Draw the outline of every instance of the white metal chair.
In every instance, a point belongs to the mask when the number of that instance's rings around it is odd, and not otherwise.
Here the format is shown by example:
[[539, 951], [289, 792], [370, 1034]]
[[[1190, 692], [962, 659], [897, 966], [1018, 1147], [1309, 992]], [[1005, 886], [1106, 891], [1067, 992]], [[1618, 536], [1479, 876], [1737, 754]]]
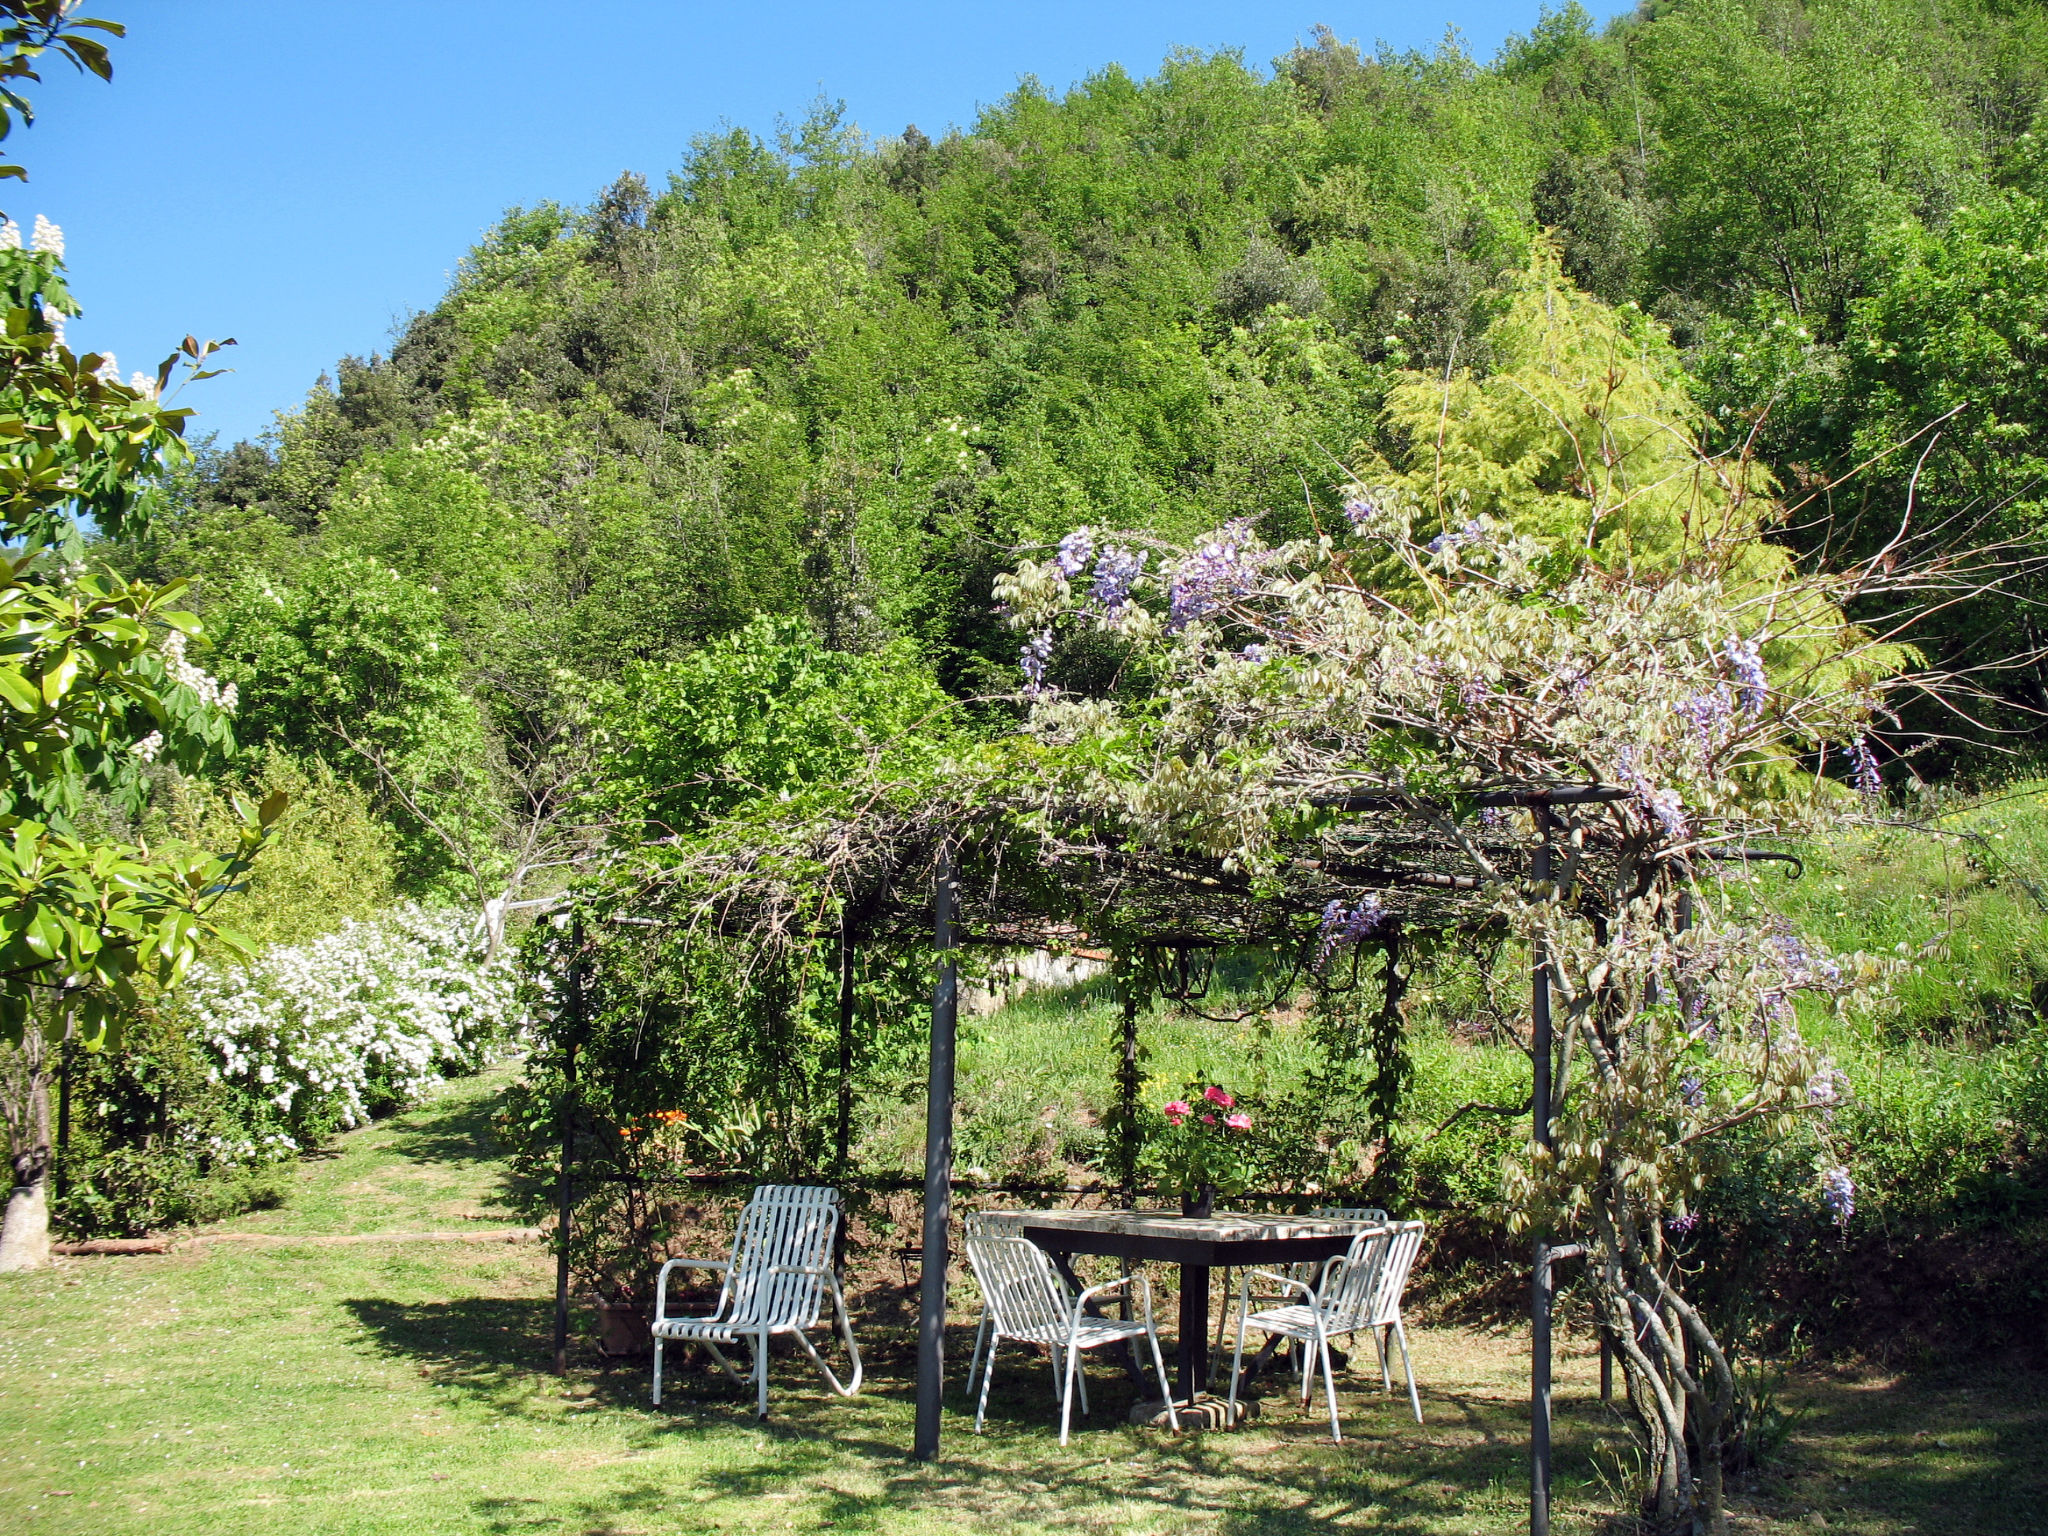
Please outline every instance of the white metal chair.
[[[1021, 1212], [972, 1212], [963, 1218], [964, 1237], [969, 1242], [985, 1236], [1020, 1235], [1025, 1218]], [[967, 1383], [967, 1393], [971, 1398], [974, 1394], [983, 1348], [991, 1314], [988, 1299], [984, 1293]], [[1061, 1276], [1062, 1293], [1071, 1301], [1072, 1290]]]
[[[1384, 1385], [1391, 1391], [1385, 1331], [1391, 1329], [1399, 1339], [1416, 1422], [1423, 1420], [1399, 1310], [1401, 1295], [1425, 1230], [1421, 1222], [1402, 1222], [1359, 1233], [1343, 1256], [1326, 1261], [1316, 1285], [1272, 1271], [1247, 1271], [1240, 1288], [1240, 1317], [1233, 1363], [1230, 1400], [1234, 1417], [1246, 1333], [1252, 1328], [1302, 1344], [1302, 1400], [1305, 1407], [1311, 1393], [1314, 1368], [1322, 1367], [1334, 1442], [1342, 1441], [1329, 1347], [1331, 1339], [1370, 1330], [1379, 1346]], [[1252, 1312], [1251, 1283], [1255, 1277], [1303, 1297], [1299, 1302]]]
[[[1086, 1387], [1079, 1370], [1080, 1351], [1144, 1336], [1175, 1432], [1180, 1424], [1153, 1323], [1149, 1278], [1141, 1275], [1126, 1276], [1070, 1296], [1047, 1253], [1023, 1236], [969, 1232], [965, 1242], [969, 1261], [981, 1289], [990, 1324], [986, 1356], [981, 1364], [975, 1428], [982, 1431], [995, 1354], [1004, 1338], [1043, 1345], [1049, 1349], [1055, 1371], [1055, 1394], [1061, 1405], [1060, 1445], [1068, 1444], [1073, 1399], [1078, 1385], [1084, 1415], [1088, 1412]], [[1139, 1317], [1130, 1321], [1087, 1315], [1091, 1300], [1134, 1283], [1139, 1287]]]
[[[838, 1191], [825, 1186], [757, 1186], [740, 1216], [731, 1257], [725, 1261], [689, 1258], [670, 1259], [660, 1270], [654, 1322], [653, 1404], [660, 1405], [665, 1341], [702, 1343], [733, 1382], [745, 1385], [719, 1346], [745, 1340], [752, 1348], [758, 1416], [766, 1418], [769, 1341], [776, 1334], [793, 1334], [836, 1395], [853, 1396], [861, 1387], [863, 1368], [831, 1257], [840, 1213]], [[666, 1313], [666, 1289], [670, 1272], [677, 1268], [721, 1271], [724, 1276], [716, 1307], [703, 1317], [669, 1317]], [[851, 1364], [851, 1379], [843, 1386], [804, 1331], [817, 1325], [828, 1294]]]
[[[1380, 1207], [1314, 1207], [1309, 1214], [1312, 1219], [1335, 1220], [1384, 1224], [1389, 1220], [1388, 1213]], [[1227, 1316], [1230, 1272], [1226, 1267], [1223, 1281], [1224, 1301], [1218, 1315], [1215, 1345], [1210, 1354], [1208, 1383], [1213, 1386], [1214, 1373], [1221, 1355], [1225, 1320]], [[1287, 1273], [1291, 1279], [1312, 1284], [1326, 1261], [1306, 1261], [1289, 1265]], [[1263, 1369], [1275, 1352], [1279, 1339], [1275, 1336], [1267, 1341], [1256, 1360], [1254, 1369]], [[1285, 1301], [1287, 1292], [1276, 1295], [1254, 1293], [1252, 1301]]]

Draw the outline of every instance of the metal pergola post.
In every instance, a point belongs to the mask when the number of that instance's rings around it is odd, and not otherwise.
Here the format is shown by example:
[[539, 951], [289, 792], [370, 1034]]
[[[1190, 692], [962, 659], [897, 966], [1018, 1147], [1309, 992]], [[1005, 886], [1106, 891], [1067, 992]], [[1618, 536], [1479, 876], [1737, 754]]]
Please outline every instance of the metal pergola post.
[[935, 1460], [940, 1446], [944, 1359], [943, 1349], [947, 1286], [958, 988], [955, 923], [956, 877], [950, 844], [941, 842], [934, 892], [934, 943], [939, 956], [929, 1052], [927, 1128], [914, 1455], [921, 1460]]
[[[1531, 1363], [1530, 1536], [1550, 1536], [1552, 1352], [1552, 1260], [1547, 1233], [1539, 1227], [1534, 1242], [1531, 1294]], [[1552, 1145], [1551, 1108], [1552, 1025], [1547, 957], [1539, 936], [1533, 948], [1531, 982], [1532, 1119], [1534, 1144], [1547, 1150]], [[1534, 852], [1534, 878], [1540, 886], [1552, 878], [1547, 824], [1541, 826], [1545, 839]]]
[[586, 1030], [582, 964], [583, 933], [580, 915], [571, 919], [571, 958], [568, 976], [568, 1007], [570, 1030], [565, 1050], [564, 1104], [558, 1190], [557, 1266], [553, 1344], [553, 1369], [558, 1376], [567, 1373], [569, 1310], [570, 1246], [573, 1203], [573, 1166], [577, 1087], [577, 1050]]

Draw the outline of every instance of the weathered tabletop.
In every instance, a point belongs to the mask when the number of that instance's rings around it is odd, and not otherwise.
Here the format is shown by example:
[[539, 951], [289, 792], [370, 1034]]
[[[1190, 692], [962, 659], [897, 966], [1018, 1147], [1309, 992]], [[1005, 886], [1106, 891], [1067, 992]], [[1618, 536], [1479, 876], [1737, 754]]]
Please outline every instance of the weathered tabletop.
[[1166, 1211], [1116, 1210], [1093, 1211], [1057, 1210], [1022, 1213], [1022, 1235], [1058, 1257], [1083, 1253], [1178, 1264], [1182, 1270], [1179, 1316], [1178, 1398], [1189, 1403], [1206, 1384], [1210, 1268], [1286, 1264], [1341, 1255], [1367, 1223], [1335, 1219], [1228, 1213], [1202, 1218]]

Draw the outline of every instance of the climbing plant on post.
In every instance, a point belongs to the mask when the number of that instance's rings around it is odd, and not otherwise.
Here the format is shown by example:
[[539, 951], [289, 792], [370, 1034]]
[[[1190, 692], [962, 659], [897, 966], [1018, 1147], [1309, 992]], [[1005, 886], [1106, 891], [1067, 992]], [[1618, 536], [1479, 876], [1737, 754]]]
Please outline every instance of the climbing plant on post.
[[[1668, 343], [1639, 317], [1615, 318], [1569, 288], [1541, 249], [1499, 328], [1498, 367], [1490, 379], [1408, 380], [1389, 409], [1428, 426], [1406, 467], [1368, 461], [1329, 532], [1272, 548], [1243, 520], [1184, 547], [1091, 531], [998, 582], [1011, 621], [1023, 629], [1040, 770], [1084, 817], [1119, 828], [1131, 847], [1199, 849], [1254, 884], [1284, 880], [1303, 837], [1336, 828], [1342, 815], [1377, 807], [1463, 855], [1468, 887], [1510, 936], [1547, 961], [1557, 1026], [1554, 1147], [1531, 1145], [1507, 1172], [1513, 1224], [1585, 1237], [1603, 1316], [1618, 1335], [1651, 1473], [1644, 1509], [1662, 1530], [1725, 1530], [1720, 1462], [1740, 1409], [1728, 1354], [1669, 1262], [1669, 1223], [1686, 1223], [1717, 1139], [1738, 1127], [1827, 1145], [1826, 1109], [1846, 1088], [1798, 1030], [1799, 1008], [1865, 1006], [1882, 990], [1886, 961], [1827, 954], [1783, 925], [1744, 917], [1713, 872], [1758, 841], [1870, 819], [1882, 793], [1870, 740], [1899, 693], [1952, 688], [1953, 680], [1916, 672], [1912, 652], [1845, 619], [1852, 604], [1887, 603], [1894, 634], [1926, 592], [1975, 579], [1965, 556], [1937, 572], [1882, 558], [1840, 573], [1803, 568], [1760, 536], [1778, 514], [1749, 465], [1704, 458]], [[1061, 634], [1076, 628], [1123, 643], [1143, 694], [1082, 696], [1057, 691]], [[1325, 913], [1322, 958], [1374, 936], [1362, 904]], [[1391, 966], [1383, 1028], [1398, 1030], [1398, 967]], [[1399, 1085], [1382, 1053], [1375, 1103]], [[1552, 869], [1533, 879], [1535, 848], [1548, 841]], [[1841, 1204], [1836, 1173], [1814, 1193]]]

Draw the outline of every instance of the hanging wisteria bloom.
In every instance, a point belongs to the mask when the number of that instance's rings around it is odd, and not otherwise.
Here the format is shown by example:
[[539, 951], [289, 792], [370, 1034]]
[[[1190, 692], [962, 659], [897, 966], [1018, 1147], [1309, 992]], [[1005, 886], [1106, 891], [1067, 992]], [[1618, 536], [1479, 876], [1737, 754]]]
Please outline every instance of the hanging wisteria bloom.
[[1866, 802], [1875, 803], [1883, 797], [1883, 783], [1878, 763], [1866, 736], [1858, 736], [1851, 750], [1851, 755], [1855, 787]]
[[1852, 1177], [1846, 1167], [1836, 1166], [1826, 1171], [1822, 1177], [1822, 1198], [1838, 1225], [1845, 1226], [1854, 1213], [1856, 1190]]
[[1054, 561], [1054, 566], [1062, 577], [1071, 580], [1086, 567], [1093, 554], [1093, 534], [1090, 526], [1084, 525], [1073, 530], [1060, 541]]
[[1728, 688], [1723, 685], [1714, 689], [1694, 695], [1680, 702], [1676, 707], [1678, 713], [1692, 724], [1699, 738], [1703, 750], [1710, 751], [1722, 740], [1733, 721], [1735, 701]]
[[1134, 552], [1118, 546], [1105, 546], [1095, 558], [1093, 581], [1088, 600], [1091, 607], [1105, 617], [1116, 617], [1131, 603], [1133, 589], [1143, 574], [1148, 560], [1147, 552]]
[[1438, 534], [1426, 547], [1429, 553], [1442, 556], [1454, 553], [1459, 549], [1484, 543], [1489, 532], [1484, 520], [1474, 519], [1468, 521], [1458, 530], [1446, 530]]
[[1168, 632], [1175, 632], [1213, 612], [1226, 601], [1251, 591], [1257, 573], [1257, 561], [1248, 554], [1254, 542], [1249, 520], [1240, 518], [1229, 522], [1174, 567], [1169, 601]]
[[1768, 694], [1768, 683], [1759, 648], [1755, 643], [1732, 637], [1724, 643], [1723, 655], [1738, 687], [1737, 702], [1744, 713], [1755, 715], [1763, 710]]
[[1025, 693], [1034, 698], [1045, 691], [1044, 679], [1052, 651], [1053, 639], [1052, 630], [1046, 629], [1032, 636], [1021, 649], [1019, 663], [1025, 677]]
[[1383, 930], [1390, 918], [1381, 899], [1369, 893], [1360, 899], [1356, 906], [1348, 910], [1340, 900], [1333, 900], [1325, 908], [1320, 925], [1318, 950], [1315, 965], [1316, 970], [1324, 969], [1337, 949], [1355, 944]]

